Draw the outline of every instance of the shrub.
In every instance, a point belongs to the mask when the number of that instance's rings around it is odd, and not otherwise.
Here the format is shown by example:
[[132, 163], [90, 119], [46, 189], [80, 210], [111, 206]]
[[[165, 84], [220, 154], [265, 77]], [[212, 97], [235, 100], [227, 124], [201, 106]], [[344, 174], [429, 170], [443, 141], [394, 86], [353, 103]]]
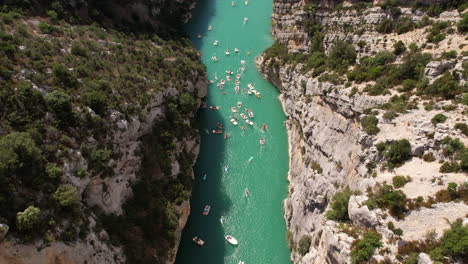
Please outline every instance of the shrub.
[[457, 162], [453, 161], [454, 162], [444, 162], [440, 168], [439, 172], [442, 173], [456, 173], [460, 171], [461, 170], [460, 166]]
[[444, 114], [440, 113], [438, 114], [436, 114], [431, 120], [431, 122], [434, 126], [439, 123], [444, 123], [448, 118]]
[[67, 94], [58, 90], [52, 91], [54, 92], [49, 93], [45, 96], [45, 100], [49, 109], [54, 113], [60, 123], [64, 125], [72, 125], [74, 117], [73, 115], [71, 101], [71, 97]]
[[42, 32], [40, 33], [46, 34], [50, 34], [57, 30], [56, 29], [55, 27], [47, 23], [41, 22], [40, 22], [38, 26], [40, 31]]
[[91, 153], [91, 159], [93, 167], [94, 168], [98, 171], [102, 171], [103, 170], [107, 167], [107, 164], [111, 157], [112, 153], [112, 151], [111, 150], [101, 149], [93, 149], [93, 151]]
[[335, 193], [330, 204], [330, 210], [326, 213], [326, 217], [330, 220], [338, 221], [340, 222], [349, 221], [348, 209], [348, 205], [350, 197], [355, 193], [348, 188], [340, 192]]
[[298, 252], [303, 256], [309, 252], [309, 250], [311, 243], [311, 237], [307, 235], [303, 235], [305, 236], [302, 236], [299, 242], [298, 247]]
[[41, 210], [39, 208], [32, 206], [27, 207], [23, 212], [18, 212], [17, 215], [17, 226], [19, 230], [29, 230], [34, 228], [39, 222], [41, 214]]
[[410, 17], [405, 16], [400, 18], [396, 21], [396, 22], [394, 26], [395, 28], [395, 32], [398, 34], [402, 34], [410, 31], [414, 29], [416, 25], [412, 20]]
[[376, 26], [376, 31], [383, 34], [387, 34], [392, 32], [394, 28], [394, 24], [393, 20], [389, 19], [384, 19], [382, 22], [377, 25]]
[[78, 196], [77, 188], [70, 184], [59, 186], [53, 195], [53, 199], [58, 202], [60, 206], [65, 207], [69, 207], [78, 204], [80, 200]]
[[324, 171], [323, 170], [319, 163], [315, 161], [312, 161], [311, 164], [311, 168], [315, 171], [320, 174]]
[[455, 129], [459, 130], [466, 136], [468, 136], [468, 125], [464, 123], [456, 123], [454, 127]]
[[407, 211], [406, 204], [406, 195], [400, 190], [396, 190], [390, 185], [386, 184], [382, 186], [377, 186], [375, 193], [370, 192], [370, 198], [368, 201], [368, 206], [374, 207], [377, 206], [380, 208], [388, 208], [391, 215], [399, 218], [403, 218], [403, 213]]
[[412, 181], [412, 178], [409, 176], [405, 176], [397, 175], [399, 176], [394, 176], [392, 179], [392, 181], [394, 188], [400, 188], [404, 186], [407, 183]]
[[460, 33], [464, 33], [468, 32], [468, 13], [466, 13], [462, 16], [464, 17], [458, 22], [457, 27], [457, 28]]
[[80, 178], [85, 178], [87, 175], [87, 173], [85, 169], [83, 168], [79, 168], [76, 173], [76, 175]]
[[108, 109], [109, 103], [109, 99], [106, 94], [100, 91], [92, 90], [93, 91], [86, 92], [84, 95], [84, 100], [85, 104], [89, 106], [93, 111], [102, 116], [104, 116], [106, 113]]
[[393, 46], [394, 50], [393, 52], [395, 55], [399, 55], [405, 52], [407, 49], [403, 42], [401, 41], [396, 42]]
[[457, 95], [461, 94], [462, 93], [462, 89], [460, 86], [458, 81], [449, 73], [445, 73], [443, 76], [437, 79], [430, 85], [425, 88], [424, 91], [426, 94], [436, 96], [442, 97], [445, 99], [452, 99]]
[[369, 115], [362, 118], [361, 123], [361, 125], [363, 129], [367, 134], [372, 135], [376, 135], [378, 132], [379, 134], [380, 129], [377, 127], [378, 121], [377, 117], [373, 115]]
[[427, 152], [429, 153], [425, 153], [423, 156], [423, 160], [427, 162], [432, 162], [436, 160], [436, 159], [433, 154], [432, 152]]
[[76, 56], [87, 57], [88, 55], [87, 49], [81, 44], [78, 42], [73, 42], [71, 48], [71, 54], [75, 55]]
[[56, 179], [60, 177], [63, 173], [62, 169], [57, 166], [57, 165], [52, 163], [48, 163], [46, 167], [46, 173], [49, 178]]
[[408, 140], [404, 139], [403, 139], [391, 143], [386, 149], [385, 156], [387, 158], [388, 162], [395, 166], [401, 165], [402, 163], [410, 158], [411, 150], [411, 145]]
[[338, 41], [331, 50], [329, 55], [329, 59], [328, 61], [332, 69], [345, 69], [350, 65], [354, 64], [356, 59], [356, 52], [353, 45], [347, 42], [342, 41]]
[[444, 253], [452, 257], [452, 259], [467, 259], [468, 255], [468, 225], [463, 225], [460, 219], [455, 222], [451, 224], [451, 229], [444, 232], [444, 233], [440, 240], [440, 247], [443, 249]]
[[362, 239], [355, 241], [352, 246], [351, 255], [351, 260], [353, 264], [366, 263], [373, 255], [376, 249], [383, 246], [380, 235], [374, 231], [369, 231], [364, 234]]

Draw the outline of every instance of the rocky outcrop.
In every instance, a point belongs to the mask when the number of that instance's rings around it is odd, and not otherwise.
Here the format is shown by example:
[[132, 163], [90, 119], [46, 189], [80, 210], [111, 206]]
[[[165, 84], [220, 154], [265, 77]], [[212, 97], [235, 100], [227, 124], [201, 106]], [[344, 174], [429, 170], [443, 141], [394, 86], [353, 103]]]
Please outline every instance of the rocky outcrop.
[[[431, 152], [438, 158], [445, 159], [439, 147], [442, 139], [447, 136], [457, 137], [467, 144], [468, 139], [458, 131], [451, 130], [455, 122], [468, 121], [463, 115], [464, 107], [450, 113], [449, 122], [433, 126], [430, 121], [437, 112], [424, 110], [423, 100], [417, 101], [419, 109], [413, 109], [392, 120], [384, 118], [385, 111], [377, 108], [388, 101], [397, 92], [384, 96], [370, 96], [361, 90], [374, 83], [354, 84], [332, 84], [333, 81], [321, 81], [310, 72], [304, 70], [304, 65], [300, 63], [277, 63], [273, 65], [270, 60], [261, 57], [256, 60], [259, 71], [281, 91], [280, 97], [287, 120], [290, 162], [288, 178], [290, 184], [288, 197], [284, 203], [286, 224], [291, 235], [293, 248], [291, 258], [294, 263], [304, 264], [317, 263], [350, 263], [350, 250], [354, 238], [347, 235], [335, 222], [327, 220], [324, 215], [333, 194], [346, 187], [365, 193], [367, 189], [384, 182], [390, 183], [397, 172], [383, 172], [370, 169], [369, 164], [382, 162], [375, 146], [377, 142], [387, 143], [404, 138], [410, 141], [413, 158], [403, 175], [414, 175], [419, 181], [410, 184], [404, 190], [410, 198], [423, 193], [426, 198], [442, 188], [431, 187], [431, 178], [439, 173], [440, 164], [432, 166], [416, 165], [425, 162], [418, 158], [424, 153]], [[319, 1], [314, 12], [307, 11], [309, 2], [297, 0], [275, 0], [272, 33], [275, 39], [286, 46], [290, 54], [309, 52], [311, 41], [307, 26], [312, 22], [320, 25], [323, 36], [323, 45], [325, 52], [329, 52], [337, 40], [344, 40], [354, 44], [358, 58], [374, 54], [383, 50], [392, 50], [393, 44], [400, 40], [408, 47], [411, 42], [426, 47], [424, 51], [438, 57], [444, 52], [458, 49], [464, 38], [461, 34], [451, 34], [450, 40], [444, 40], [437, 45], [425, 44], [427, 29], [419, 29], [401, 35], [378, 33], [374, 28], [385, 19], [392, 17], [389, 13], [378, 6], [361, 9], [345, 8], [358, 1], [344, 1], [344, 8], [330, 9], [343, 1]], [[396, 236], [387, 227], [389, 219], [381, 209], [370, 209], [366, 203], [368, 198], [364, 195], [355, 195], [350, 198], [348, 211], [352, 226], [359, 228], [374, 228], [382, 235], [384, 244], [392, 252], [385, 255], [394, 262], [397, 253]], [[461, 61], [437, 60], [426, 66], [425, 74], [433, 80], [438, 79], [445, 71], [461, 75]], [[376, 135], [368, 135], [361, 128], [360, 120], [371, 108], [378, 119], [380, 132]], [[308, 253], [301, 255], [294, 249], [304, 235], [311, 235], [312, 243]], [[456, 21], [461, 18], [456, 10], [442, 13], [435, 21]], [[401, 7], [402, 15], [410, 16], [413, 21], [419, 21], [425, 16], [423, 12], [412, 13], [409, 7]], [[462, 184], [466, 178], [461, 173], [450, 176], [452, 181]], [[452, 217], [463, 218], [468, 206], [462, 202], [459, 206], [460, 213]], [[439, 235], [450, 226], [438, 223], [437, 229]], [[415, 213], [422, 220], [416, 220], [410, 217], [411, 221], [428, 221], [424, 217]], [[405, 6], [410, 1], [397, 1]], [[376, 260], [383, 260], [384, 256], [375, 256]], [[410, 230], [403, 222], [402, 229]], [[407, 100], [420, 100], [415, 96]], [[365, 48], [357, 43], [365, 43]], [[441, 106], [450, 102], [440, 102]], [[428, 231], [419, 226], [422, 232]]]

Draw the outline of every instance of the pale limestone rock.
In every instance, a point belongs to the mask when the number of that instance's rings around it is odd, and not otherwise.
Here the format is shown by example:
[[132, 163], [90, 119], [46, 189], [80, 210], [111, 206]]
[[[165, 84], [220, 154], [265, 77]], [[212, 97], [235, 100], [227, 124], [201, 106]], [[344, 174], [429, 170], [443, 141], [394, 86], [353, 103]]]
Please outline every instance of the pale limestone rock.
[[433, 262], [430, 258], [428, 254], [424, 253], [420, 253], [418, 256], [418, 264], [433, 264]]
[[354, 225], [368, 227], [374, 227], [378, 224], [378, 220], [374, 212], [370, 211], [366, 204], [368, 197], [364, 195], [360, 195], [358, 196], [354, 195], [350, 197], [348, 208], [349, 219], [350, 218]]

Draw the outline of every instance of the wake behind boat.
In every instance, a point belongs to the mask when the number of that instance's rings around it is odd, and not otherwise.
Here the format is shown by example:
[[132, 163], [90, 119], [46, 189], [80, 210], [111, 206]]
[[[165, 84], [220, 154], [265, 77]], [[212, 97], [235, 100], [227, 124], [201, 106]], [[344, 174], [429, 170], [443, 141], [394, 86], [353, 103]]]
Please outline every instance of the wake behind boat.
[[237, 239], [236, 239], [232, 236], [231, 235], [227, 235], [226, 237], [225, 235], [225, 239], [231, 244], [234, 245], [238, 245], [238, 243]]

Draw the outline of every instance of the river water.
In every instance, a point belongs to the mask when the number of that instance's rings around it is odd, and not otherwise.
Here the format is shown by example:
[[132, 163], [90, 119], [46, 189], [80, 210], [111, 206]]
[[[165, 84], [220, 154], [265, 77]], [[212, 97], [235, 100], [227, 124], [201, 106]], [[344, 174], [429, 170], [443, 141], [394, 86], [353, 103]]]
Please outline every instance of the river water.
[[[202, 61], [206, 65], [209, 79], [215, 82], [209, 85], [207, 106], [219, 106], [220, 110], [201, 109], [198, 114], [201, 137], [201, 151], [195, 167], [196, 180], [194, 184], [190, 217], [183, 233], [176, 263], [237, 264], [242, 260], [247, 264], [277, 264], [290, 263], [286, 237], [286, 228], [283, 216], [282, 202], [287, 194], [288, 153], [286, 128], [283, 124], [285, 117], [278, 99], [278, 92], [270, 83], [263, 79], [255, 67], [254, 59], [273, 43], [270, 31], [270, 17], [272, 13], [272, 0], [250, 0], [246, 6], [244, 0], [233, 0], [237, 4], [233, 7], [230, 0], [199, 0], [187, 29], [195, 47], [203, 53]], [[216, 85], [222, 79], [226, 80], [226, 70], [233, 71], [232, 81], [227, 81], [222, 90]], [[247, 93], [249, 82], [262, 94], [261, 99]], [[248, 119], [254, 122], [253, 126], [247, 124], [240, 114], [248, 115], [246, 108], [251, 109], [255, 116]], [[240, 243], [236, 246], [231, 245], [225, 240], [224, 235], [233, 235]], [[217, 129], [216, 123], [224, 124], [223, 134], [212, 134], [212, 129]], [[236, 94], [234, 81], [237, 73], [241, 74], [239, 92]], [[195, 236], [200, 237], [205, 243], [201, 248], [191, 240]], [[211, 205], [211, 210], [207, 216], [202, 214], [205, 205]], [[229, 120], [235, 115], [239, 123], [236, 127]], [[245, 60], [245, 70], [241, 71], [241, 60]], [[260, 138], [265, 138], [265, 145], [260, 144]], [[233, 114], [231, 107], [236, 107], [238, 112]], [[224, 139], [224, 133], [228, 133], [230, 138]], [[215, 40], [220, 41], [217, 46], [213, 45]], [[216, 56], [218, 61], [213, 61], [211, 56]], [[237, 107], [237, 102], [242, 102], [242, 107]], [[263, 123], [267, 126], [266, 131], [262, 129]], [[239, 53], [234, 52], [235, 47], [239, 49]], [[226, 49], [230, 51], [230, 55], [225, 54]], [[198, 34], [203, 34], [202, 38], [198, 39]], [[205, 173], [207, 180], [202, 180]], [[207, 30], [211, 24], [212, 30]], [[245, 194], [246, 187], [249, 194]]]

